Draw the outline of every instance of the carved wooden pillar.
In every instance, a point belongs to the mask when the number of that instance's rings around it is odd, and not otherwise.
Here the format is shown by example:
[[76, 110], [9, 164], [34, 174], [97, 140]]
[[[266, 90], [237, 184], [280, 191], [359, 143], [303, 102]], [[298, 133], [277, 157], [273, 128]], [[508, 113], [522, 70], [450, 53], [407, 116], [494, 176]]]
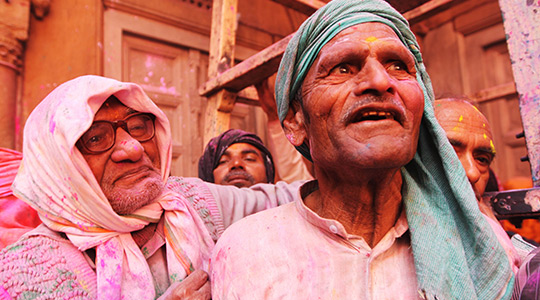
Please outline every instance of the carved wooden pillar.
[[0, 0], [0, 147], [15, 149], [17, 145], [18, 128], [21, 128], [19, 121], [17, 108], [21, 100], [19, 96], [21, 88], [19, 82], [23, 64], [23, 59], [24, 43], [28, 39], [28, 35], [31, 7], [36, 17], [40, 19], [46, 15], [48, 11], [50, 0]]

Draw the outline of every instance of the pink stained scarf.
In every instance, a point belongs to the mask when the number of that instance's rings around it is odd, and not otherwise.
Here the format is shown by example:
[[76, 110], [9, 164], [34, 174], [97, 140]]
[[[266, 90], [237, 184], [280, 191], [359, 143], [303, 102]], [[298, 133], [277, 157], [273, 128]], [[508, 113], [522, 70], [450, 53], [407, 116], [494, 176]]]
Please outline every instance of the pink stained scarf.
[[22, 159], [22, 153], [10, 149], [0, 148], [0, 249], [18, 240], [20, 236], [38, 226], [41, 222], [36, 211], [27, 204], [14, 196], [11, 187], [12, 184]]
[[45, 225], [53, 230], [66, 233], [71, 242], [82, 251], [95, 247], [98, 291], [98, 299], [128, 298], [151, 299], [156, 298], [152, 275], [145, 257], [131, 236], [131, 232], [139, 230], [152, 222], [158, 222], [163, 215], [166, 235], [167, 265], [171, 281], [184, 279], [193, 269], [207, 270], [213, 242], [198, 215], [181, 195], [167, 192], [162, 195], [153, 203], [139, 209], [129, 216], [121, 216], [114, 212], [84, 158], [75, 146], [78, 139], [91, 126], [95, 114], [109, 96], [114, 95], [125, 105], [138, 111], [156, 115], [156, 140], [159, 150], [163, 183], [168, 178], [171, 161], [171, 142], [170, 125], [165, 115], [137, 85], [96, 76], [82, 76], [61, 85], [49, 94], [32, 112], [25, 126], [22, 164], [13, 185], [14, 193], [37, 210]]

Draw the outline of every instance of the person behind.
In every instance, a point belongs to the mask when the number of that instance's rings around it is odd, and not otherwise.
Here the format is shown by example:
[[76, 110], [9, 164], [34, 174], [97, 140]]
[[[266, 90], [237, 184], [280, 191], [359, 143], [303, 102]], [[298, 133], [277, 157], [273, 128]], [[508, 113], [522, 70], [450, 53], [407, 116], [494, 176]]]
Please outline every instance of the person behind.
[[147, 97], [139, 86], [95, 76], [83, 76], [63, 84], [50, 93], [31, 113], [24, 129], [23, 160], [13, 184], [14, 194], [27, 203], [38, 212], [43, 224], [0, 252], [0, 294], [4, 297], [32, 299], [41, 296], [59, 299], [69, 299], [77, 297], [95, 299], [154, 299], [161, 295], [166, 299], [188, 296], [210, 299], [210, 289], [206, 273], [213, 242], [197, 213], [181, 195], [164, 189], [171, 163], [171, 138], [168, 120], [163, 112]]
[[492, 138], [492, 133], [489, 122], [481, 112], [469, 102], [463, 99], [448, 98], [434, 101], [434, 107], [435, 115], [439, 123], [445, 132], [458, 157], [473, 188], [477, 200], [480, 200], [485, 190], [490, 177], [490, 166], [494, 158], [496, 153]]
[[508, 299], [511, 293], [513, 278], [512, 265], [486, 217], [480, 212], [474, 193], [459, 160], [434, 115], [432, 87], [424, 66], [418, 44], [405, 19], [384, 1], [372, 0], [359, 1], [333, 0], [307, 19], [293, 36], [281, 61], [276, 84], [276, 98], [279, 116], [289, 141], [313, 163], [317, 180], [302, 184], [295, 202], [249, 216], [229, 227], [218, 241], [212, 255], [211, 280], [214, 299], [429, 299]]
[[496, 153], [492, 138], [492, 133], [489, 122], [481, 112], [469, 102], [463, 99], [453, 98], [447, 98], [434, 101], [434, 109], [436, 118], [446, 134], [459, 159], [472, 186], [481, 211], [494, 220], [496, 219], [491, 210], [486, 204], [482, 202], [482, 198], [490, 178], [490, 166], [494, 158]]
[[492, 138], [493, 136], [490, 125], [487, 119], [475, 106], [465, 99], [454, 98], [438, 99], [434, 103], [434, 108], [435, 116], [445, 132], [448, 139], [455, 151], [457, 155], [475, 194], [479, 207], [483, 214], [489, 217], [488, 222], [493, 223], [492, 227], [498, 234], [499, 240], [507, 252], [513, 253], [512, 257], [518, 260], [513, 265], [520, 265], [519, 257], [527, 255], [525, 254], [511, 246], [511, 242], [505, 238], [503, 227], [497, 226], [498, 222], [490, 207], [482, 201], [482, 196], [486, 190], [489, 181], [492, 176], [490, 167], [495, 157], [496, 152]]
[[199, 178], [205, 181], [225, 185], [233, 185], [239, 187], [249, 187], [257, 183], [273, 183], [275, 175], [274, 163], [271, 154], [257, 135], [238, 129], [229, 129], [218, 136], [211, 139], [205, 148], [204, 152], [199, 161]]

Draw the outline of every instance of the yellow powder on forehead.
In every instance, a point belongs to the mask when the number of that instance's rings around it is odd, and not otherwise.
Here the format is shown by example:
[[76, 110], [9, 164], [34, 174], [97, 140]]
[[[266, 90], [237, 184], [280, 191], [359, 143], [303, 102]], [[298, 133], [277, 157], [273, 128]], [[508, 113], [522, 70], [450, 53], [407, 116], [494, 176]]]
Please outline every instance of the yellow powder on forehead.
[[459, 131], [459, 127], [457, 126], [456, 126], [451, 130], [455, 131]]
[[472, 107], [477, 111], [480, 112], [478, 108], [475, 106]]
[[484, 133], [483, 135], [484, 139], [487, 139], [487, 135]]
[[492, 140], [490, 140], [490, 146], [492, 150], [493, 153], [495, 153], [495, 148]]
[[483, 123], [483, 127], [486, 127], [486, 125], [487, 124]]
[[376, 37], [372, 36], [369, 37], [365, 39], [366, 42], [370, 42], [370, 43], [378, 40]]
[[463, 118], [462, 114], [461, 116], [460, 114], [459, 121], [460, 122], [462, 122]]

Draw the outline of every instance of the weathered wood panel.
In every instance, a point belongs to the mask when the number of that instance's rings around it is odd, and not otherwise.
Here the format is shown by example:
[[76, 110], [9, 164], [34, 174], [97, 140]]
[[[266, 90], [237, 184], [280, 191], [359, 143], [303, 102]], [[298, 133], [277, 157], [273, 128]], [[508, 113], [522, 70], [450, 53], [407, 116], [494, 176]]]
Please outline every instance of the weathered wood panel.
[[513, 72], [519, 97], [520, 109], [525, 135], [533, 182], [536, 187], [540, 186], [540, 127], [538, 123], [540, 117], [540, 1], [536, 0], [517, 1], [513, 0], [498, 0], [503, 13], [503, 17], [508, 47], [510, 54]]

